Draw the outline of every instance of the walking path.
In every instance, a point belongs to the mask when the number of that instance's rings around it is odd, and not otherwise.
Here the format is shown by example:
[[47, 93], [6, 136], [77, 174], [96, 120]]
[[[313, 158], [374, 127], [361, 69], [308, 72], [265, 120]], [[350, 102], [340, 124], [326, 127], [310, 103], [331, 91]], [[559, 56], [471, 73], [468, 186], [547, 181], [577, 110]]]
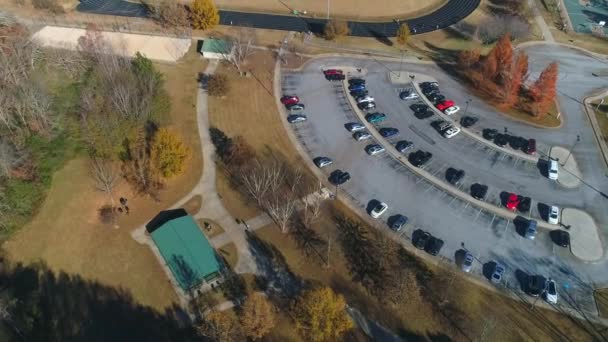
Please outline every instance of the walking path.
[[555, 42], [555, 40], [539, 9], [538, 9], [534, 0], [528, 0], [529, 7], [533, 10], [534, 18], [541, 31], [543, 40], [547, 41], [548, 42]]

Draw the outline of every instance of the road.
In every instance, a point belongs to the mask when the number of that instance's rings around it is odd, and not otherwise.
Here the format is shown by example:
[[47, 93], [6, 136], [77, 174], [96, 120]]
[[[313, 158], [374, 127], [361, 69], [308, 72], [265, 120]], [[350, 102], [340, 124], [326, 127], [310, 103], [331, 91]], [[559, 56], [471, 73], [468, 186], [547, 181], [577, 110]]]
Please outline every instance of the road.
[[[220, 10], [220, 24], [225, 25], [243, 26], [267, 29], [301, 32], [310, 31], [317, 34], [322, 33], [327, 20], [323, 18], [316, 18], [300, 15], [281, 15]], [[462, 20], [474, 11], [480, 5], [480, 0], [449, 0], [446, 4], [433, 12], [420, 17], [404, 20], [410, 28], [412, 34], [418, 34], [446, 28]], [[82, 0], [76, 9], [81, 12], [132, 17], [146, 17], [150, 14], [144, 5], [122, 0]], [[395, 36], [400, 24], [396, 21], [382, 22], [366, 22], [354, 21], [349, 23], [351, 35], [363, 37], [375, 37], [379, 39], [384, 39]]]
[[[448, 165], [466, 169], [464, 188], [471, 182], [480, 181], [490, 186], [490, 198], [495, 201], [500, 190], [517, 191], [549, 204], [582, 208], [592, 214], [602, 229], [600, 233], [605, 240], [608, 220], [605, 199], [590, 187], [583, 186], [573, 189], [565, 189], [545, 178], [537, 168], [528, 162], [512, 160], [485, 148], [462, 134], [448, 141], [436, 133], [429, 125], [429, 120], [415, 120], [407, 105], [397, 98], [398, 88], [388, 83], [388, 69], [397, 69], [399, 64], [383, 64], [369, 60], [327, 58], [313, 61], [298, 73], [284, 73], [283, 92], [297, 94], [306, 105], [307, 122], [295, 126], [296, 135], [312, 158], [322, 155], [334, 158], [335, 164], [327, 173], [336, 168], [351, 172], [352, 180], [339, 189], [339, 196], [348, 196], [363, 209], [367, 209], [370, 200], [383, 200], [391, 207], [378, 223], [385, 226], [386, 218], [399, 213], [409, 216], [410, 222], [401, 234], [408, 240], [415, 229], [422, 228], [446, 241], [441, 257], [453, 260], [462, 243], [478, 258], [473, 272], [480, 276], [485, 271], [483, 265], [494, 259], [506, 264], [509, 270], [506, 280], [510, 288], [516, 291], [523, 274], [541, 274], [555, 278], [563, 286], [560, 291], [571, 296], [590, 313], [595, 311], [589, 283], [608, 283], [606, 258], [592, 264], [580, 262], [569, 251], [553, 244], [547, 233], [541, 231], [534, 241], [526, 240], [515, 232], [513, 223], [487, 213], [443, 192], [417, 176], [387, 155], [369, 156], [362, 149], [372, 141], [357, 143], [344, 127], [344, 123], [357, 121], [340, 84], [325, 81], [321, 72], [322, 67], [337, 65], [367, 69], [368, 88], [377, 101], [379, 111], [386, 112], [390, 118], [381, 126], [400, 128], [400, 136], [433, 153], [433, 161], [427, 166], [430, 172], [440, 175]], [[519, 135], [537, 138], [540, 146], [567, 145], [579, 134], [583, 137], [573, 151], [586, 182], [607, 192], [604, 171], [590, 128], [579, 102], [585, 94], [605, 85], [605, 81], [590, 76], [591, 71], [605, 67], [605, 63], [564, 48], [538, 46], [525, 49], [530, 56], [530, 68], [533, 78], [551, 59], [560, 58], [559, 100], [566, 121], [560, 130], [544, 130], [507, 119], [476, 98], [469, 96], [465, 89], [436, 66], [404, 63], [403, 69], [426, 73], [438, 79], [445, 94], [461, 104], [468, 98], [472, 99], [469, 110], [480, 117], [479, 126], [506, 128]], [[567, 305], [565, 299], [559, 305]], [[534, 217], [538, 212], [529, 212]]]

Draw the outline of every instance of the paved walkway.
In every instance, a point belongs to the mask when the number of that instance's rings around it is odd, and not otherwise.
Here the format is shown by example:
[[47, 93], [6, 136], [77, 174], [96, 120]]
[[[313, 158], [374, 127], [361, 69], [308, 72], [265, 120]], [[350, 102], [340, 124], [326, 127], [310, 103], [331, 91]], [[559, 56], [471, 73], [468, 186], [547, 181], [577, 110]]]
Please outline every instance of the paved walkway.
[[573, 255], [586, 262], [592, 262], [601, 260], [603, 256], [604, 252], [599, 234], [598, 233], [598, 228], [593, 218], [588, 214], [581, 210], [570, 208], [565, 208], [562, 212], [561, 223], [565, 226], [570, 226], [571, 244], [570, 248]]
[[561, 185], [568, 188], [573, 188], [578, 187], [581, 183], [582, 174], [579, 168], [575, 158], [573, 154], [568, 149], [558, 146], [553, 146], [550, 151], [550, 158], [557, 160], [560, 166], [560, 170], [558, 172], [558, 178], [557, 182]]
[[534, 0], [528, 0], [528, 4], [529, 6], [532, 10], [534, 15], [534, 19], [539, 27], [540, 28], [543, 40], [547, 41], [548, 42], [555, 42], [555, 40], [552, 34], [539, 9], [538, 9]]

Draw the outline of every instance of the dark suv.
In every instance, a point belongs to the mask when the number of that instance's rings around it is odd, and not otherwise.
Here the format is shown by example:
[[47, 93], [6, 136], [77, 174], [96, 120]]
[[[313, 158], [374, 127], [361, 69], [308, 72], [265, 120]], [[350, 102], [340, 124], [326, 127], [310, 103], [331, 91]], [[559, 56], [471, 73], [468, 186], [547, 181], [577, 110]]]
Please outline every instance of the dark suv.
[[539, 296], [545, 291], [547, 282], [546, 278], [540, 275], [534, 275], [529, 277], [529, 280], [527, 285], [527, 289], [526, 289], [528, 294], [534, 297], [538, 297]]
[[351, 177], [349, 173], [338, 169], [333, 171], [330, 175], [329, 180], [332, 184], [336, 185], [340, 185], [346, 183]]
[[420, 150], [416, 150], [418, 151], [411, 153], [408, 157], [409, 162], [413, 165], [417, 167], [420, 167], [427, 163], [432, 157], [432, 153]]
[[430, 254], [434, 256], [438, 255], [440, 251], [444, 244], [444, 241], [436, 237], [432, 236], [431, 236], [428, 242], [425, 247], [425, 251]]

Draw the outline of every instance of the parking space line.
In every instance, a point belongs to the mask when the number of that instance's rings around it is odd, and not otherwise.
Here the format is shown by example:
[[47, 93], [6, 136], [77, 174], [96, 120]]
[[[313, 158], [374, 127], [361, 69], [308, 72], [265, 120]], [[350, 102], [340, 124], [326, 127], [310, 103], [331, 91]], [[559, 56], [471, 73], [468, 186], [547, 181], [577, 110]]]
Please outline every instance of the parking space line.
[[477, 222], [477, 220], [479, 217], [483, 209], [481, 208], [480, 208], [474, 220], [473, 221], [473, 222]]
[[490, 229], [491, 228], [494, 221], [496, 217], [496, 213], [495, 215], [494, 213], [491, 221], [489, 225]]
[[503, 236], [505, 235], [508, 227], [510, 223], [510, 221], [511, 220], [507, 219], [507, 223], [506, 224], [503, 232]]

